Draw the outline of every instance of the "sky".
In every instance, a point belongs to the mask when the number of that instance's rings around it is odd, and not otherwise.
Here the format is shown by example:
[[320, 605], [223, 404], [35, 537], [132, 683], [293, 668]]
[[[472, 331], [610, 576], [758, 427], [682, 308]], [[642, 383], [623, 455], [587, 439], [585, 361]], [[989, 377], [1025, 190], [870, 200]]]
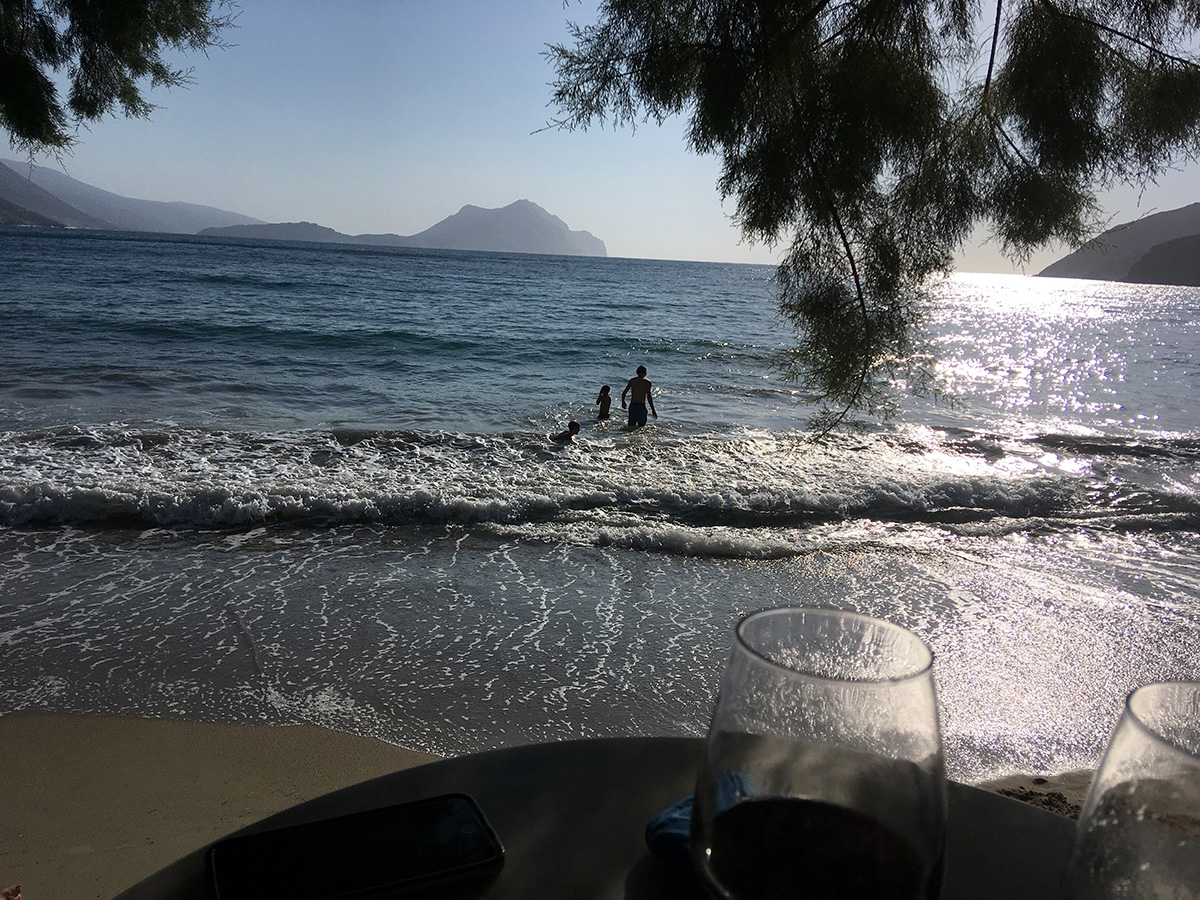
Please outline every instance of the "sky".
[[[62, 166], [67, 175], [124, 196], [205, 204], [272, 222], [311, 221], [347, 234], [379, 233], [416, 234], [469, 205], [496, 209], [521, 198], [533, 201], [577, 230], [589, 231], [605, 242], [609, 256], [774, 264], [783, 250], [745, 244], [717, 190], [719, 160], [688, 151], [681, 119], [629, 128], [569, 132], [545, 127], [557, 111], [550, 105], [553, 70], [544, 53], [548, 44], [570, 42], [566, 23], [593, 20], [595, 0], [244, 0], [225, 39], [230, 46], [184, 57], [180, 65], [192, 69], [193, 85], [148, 93], [157, 108], [147, 120], [112, 117], [90, 125]], [[1101, 198], [1112, 225], [1200, 200], [1200, 174], [1195, 169], [1169, 175], [1143, 193], [1124, 188]], [[1016, 269], [983, 234], [956, 259], [960, 271], [1033, 274], [1069, 250], [1053, 247]]]

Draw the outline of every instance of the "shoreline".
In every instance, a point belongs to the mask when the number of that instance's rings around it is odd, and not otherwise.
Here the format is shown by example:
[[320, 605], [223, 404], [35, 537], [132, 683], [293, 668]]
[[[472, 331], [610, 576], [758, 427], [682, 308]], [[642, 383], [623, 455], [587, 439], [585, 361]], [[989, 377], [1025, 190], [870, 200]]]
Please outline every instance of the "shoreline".
[[[0, 889], [20, 883], [24, 900], [107, 900], [195, 849], [262, 818], [314, 797], [404, 768], [436, 761], [439, 757], [315, 726], [235, 725], [24, 710], [0, 716], [0, 810]], [[1092, 772], [1073, 772], [1049, 777], [1015, 774], [974, 785], [1066, 816], [1077, 815], [1090, 784]]]

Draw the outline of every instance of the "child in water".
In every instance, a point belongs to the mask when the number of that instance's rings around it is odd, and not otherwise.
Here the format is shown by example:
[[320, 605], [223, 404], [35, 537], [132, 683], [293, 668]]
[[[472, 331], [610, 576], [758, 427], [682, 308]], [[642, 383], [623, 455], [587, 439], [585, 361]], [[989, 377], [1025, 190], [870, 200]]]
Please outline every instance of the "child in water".
[[570, 421], [568, 425], [568, 430], [553, 436], [552, 440], [556, 442], [563, 443], [573, 442], [573, 437], [580, 432], [581, 428], [580, 424], [576, 421]]
[[600, 406], [599, 412], [597, 416], [598, 420], [604, 420], [609, 418], [611, 402], [610, 389], [610, 385], [603, 385], [595, 402]]

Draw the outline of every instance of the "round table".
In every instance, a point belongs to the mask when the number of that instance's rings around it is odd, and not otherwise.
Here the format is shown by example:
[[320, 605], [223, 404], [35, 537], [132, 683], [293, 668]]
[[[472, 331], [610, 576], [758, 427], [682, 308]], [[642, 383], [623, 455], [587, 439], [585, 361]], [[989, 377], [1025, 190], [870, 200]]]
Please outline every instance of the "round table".
[[[454, 893], [440, 891], [438, 897], [520, 898], [696, 900], [696, 889], [648, 854], [643, 828], [652, 817], [693, 790], [704, 742], [694, 738], [612, 738], [527, 745], [449, 759], [369, 780], [297, 805], [241, 830], [246, 833], [447, 793], [468, 793], [477, 800], [506, 848], [506, 865], [490, 882], [471, 884]], [[1056, 900], [1074, 834], [1075, 821], [987, 791], [950, 782], [945, 883], [941, 900]], [[121, 893], [116, 900], [213, 900], [205, 864], [204, 846]]]

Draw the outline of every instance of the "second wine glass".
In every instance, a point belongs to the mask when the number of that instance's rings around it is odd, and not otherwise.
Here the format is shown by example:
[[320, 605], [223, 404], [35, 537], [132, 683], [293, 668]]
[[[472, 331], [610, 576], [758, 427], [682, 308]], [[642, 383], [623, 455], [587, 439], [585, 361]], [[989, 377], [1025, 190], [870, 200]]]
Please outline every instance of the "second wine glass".
[[1123, 713], [1114, 729], [1080, 816], [1076, 841], [1068, 873], [1066, 893], [1071, 900], [1195, 900], [1200, 897], [1200, 683], [1166, 682], [1142, 686], [1128, 695]]

